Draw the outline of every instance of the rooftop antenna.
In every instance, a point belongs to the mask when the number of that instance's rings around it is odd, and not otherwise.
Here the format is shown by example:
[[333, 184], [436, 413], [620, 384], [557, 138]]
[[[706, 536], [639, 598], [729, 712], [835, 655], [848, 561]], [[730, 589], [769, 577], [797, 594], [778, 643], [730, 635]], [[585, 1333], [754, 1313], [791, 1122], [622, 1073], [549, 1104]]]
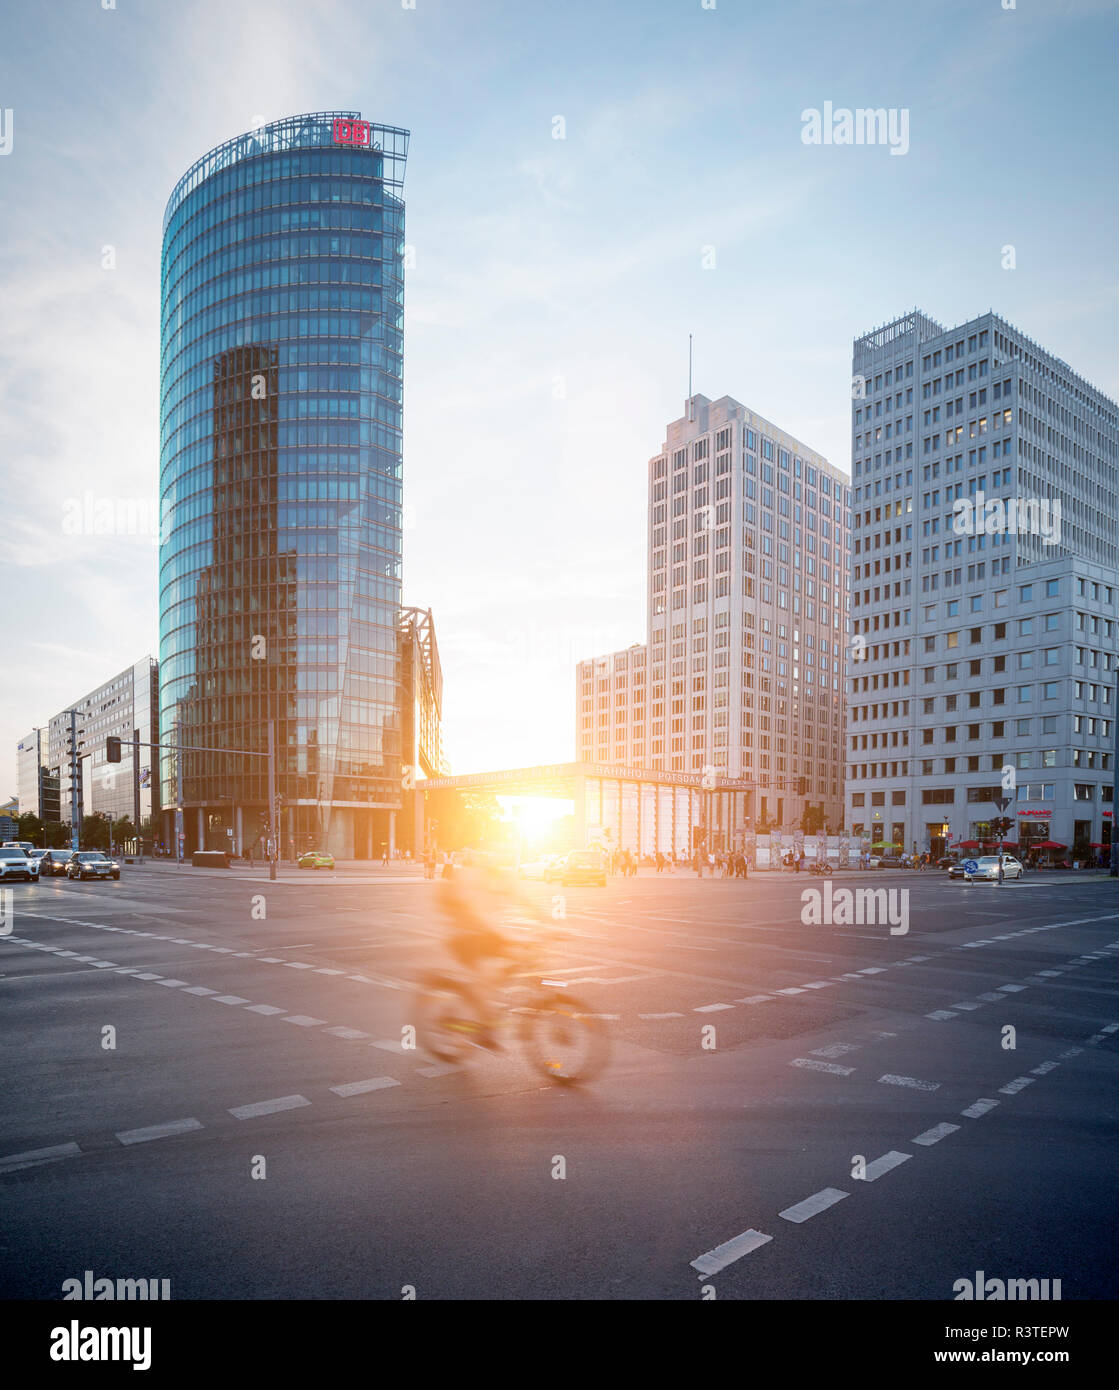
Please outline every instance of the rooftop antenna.
[[689, 421], [694, 421], [693, 382], [693, 334], [689, 332], [689, 371], [688, 394], [688, 417]]

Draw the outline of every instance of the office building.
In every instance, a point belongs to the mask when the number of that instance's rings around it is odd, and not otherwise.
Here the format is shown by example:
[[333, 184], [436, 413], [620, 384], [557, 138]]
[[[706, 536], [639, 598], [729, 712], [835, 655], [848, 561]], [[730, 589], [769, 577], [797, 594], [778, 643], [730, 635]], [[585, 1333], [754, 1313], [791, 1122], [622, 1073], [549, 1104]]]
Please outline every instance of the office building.
[[[83, 816], [102, 814], [113, 820], [134, 818], [133, 735], [137, 730], [141, 745], [153, 745], [158, 739], [158, 666], [152, 657], [146, 656], [50, 717], [46, 724], [31, 731], [17, 746], [18, 797], [21, 810], [47, 821], [61, 821], [73, 825], [75, 805]], [[141, 823], [159, 818], [158, 785], [153, 773], [155, 750], [141, 746], [139, 766]], [[111, 735], [122, 739], [122, 761], [115, 765], [106, 761], [106, 741]], [[75, 711], [78, 776], [72, 776], [70, 709]]]
[[576, 757], [585, 762], [624, 762], [632, 767], [746, 780], [753, 790], [721, 801], [727, 822], [712, 826], [714, 843], [734, 844], [750, 829], [841, 827], [843, 818], [844, 652], [848, 638], [846, 601], [850, 494], [846, 476], [809, 447], [730, 397], [712, 401], [698, 394], [687, 401], [685, 415], [668, 426], [665, 443], [648, 464], [648, 642], [578, 664]]
[[847, 791], [849, 826], [868, 840], [938, 854], [954, 843], [989, 840], [998, 797], [1010, 798], [1011, 838], [1024, 851], [1049, 841], [1082, 852], [1111, 840], [1115, 672], [1119, 625], [1119, 408], [1071, 368], [993, 312], [949, 330], [916, 310], [854, 341], [852, 444], [853, 476], [852, 634]]
[[[164, 536], [160, 562], [161, 724], [164, 741], [264, 754], [269, 720], [275, 724], [281, 853], [321, 847], [341, 856], [371, 857], [395, 839], [404, 768], [401, 651], [402, 350], [405, 130], [368, 123], [354, 111], [328, 111], [281, 119], [216, 147], [191, 166], [171, 195], [165, 214], [162, 263], [161, 506]], [[161, 763], [164, 806], [176, 806], [181, 772], [183, 848], [226, 846], [228, 830], [244, 853], [260, 852], [268, 838], [267, 763], [263, 756], [184, 751], [180, 769], [169, 753]]]

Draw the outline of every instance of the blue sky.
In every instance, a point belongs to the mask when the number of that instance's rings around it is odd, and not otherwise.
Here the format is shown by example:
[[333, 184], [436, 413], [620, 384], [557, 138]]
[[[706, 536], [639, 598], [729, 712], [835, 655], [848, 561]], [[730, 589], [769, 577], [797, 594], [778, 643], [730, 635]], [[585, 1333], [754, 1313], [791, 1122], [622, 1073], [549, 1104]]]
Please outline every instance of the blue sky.
[[[1119, 14], [1112, 0], [950, 0], [759, 4], [754, 0], [584, 0], [320, 0], [270, 0], [269, 5], [164, 0], [0, 0], [0, 110], [10, 111], [11, 152], [0, 158], [0, 461], [5, 485], [0, 570], [5, 598], [0, 716], [0, 797], [15, 789], [15, 741], [36, 723], [156, 646], [156, 547], [145, 536], [71, 535], [62, 526], [68, 498], [154, 498], [158, 475], [159, 250], [163, 206], [178, 177], [199, 154], [264, 117], [349, 106], [413, 133], [405, 190], [415, 267], [407, 276], [405, 353], [405, 601], [433, 607], [445, 670], [445, 737], [455, 771], [572, 757], [574, 661], [645, 638], [645, 467], [687, 394], [687, 333], [695, 332], [695, 390], [738, 398], [849, 470], [850, 340], [915, 305], [949, 325], [993, 307], [1113, 397], [1119, 395], [1117, 220], [1113, 93]], [[833, 106], [907, 108], [911, 148], [808, 146], [800, 141], [802, 110]], [[1003, 246], [1015, 247], [1016, 268], [1003, 269]]]

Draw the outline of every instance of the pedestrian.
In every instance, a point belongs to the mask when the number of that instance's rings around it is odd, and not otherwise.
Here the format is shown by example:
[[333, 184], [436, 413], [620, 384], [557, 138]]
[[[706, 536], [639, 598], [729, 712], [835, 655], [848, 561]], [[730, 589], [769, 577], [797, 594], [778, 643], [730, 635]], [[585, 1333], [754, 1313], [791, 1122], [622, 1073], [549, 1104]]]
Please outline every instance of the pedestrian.
[[703, 868], [703, 860], [697, 848], [693, 855], [693, 867], [698, 877], [702, 880]]

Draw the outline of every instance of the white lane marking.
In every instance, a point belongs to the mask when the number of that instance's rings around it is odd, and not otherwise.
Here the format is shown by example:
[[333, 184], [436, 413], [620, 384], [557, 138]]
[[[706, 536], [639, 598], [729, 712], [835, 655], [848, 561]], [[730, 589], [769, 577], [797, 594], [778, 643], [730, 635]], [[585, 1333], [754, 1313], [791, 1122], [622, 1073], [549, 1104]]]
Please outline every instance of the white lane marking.
[[383, 1050], [387, 1050], [391, 1052], [399, 1053], [403, 1051], [402, 1044], [400, 1039], [375, 1040], [370, 1045]]
[[146, 981], [157, 981], [162, 979], [161, 975], [150, 973], [138, 973], [135, 978]]
[[164, 979], [160, 981], [162, 987], [176, 988], [183, 987], [186, 983], [184, 980]]
[[911, 1143], [926, 1146], [931, 1146], [961, 1128], [956, 1125], [944, 1122], [937, 1125], [911, 1140]]
[[912, 1155], [898, 1151], [890, 1151], [865, 1166], [864, 1180], [871, 1182], [912, 1158]]
[[80, 1156], [82, 1151], [77, 1143], [71, 1142], [18, 1154], [8, 1155], [0, 1158], [0, 1173], [12, 1172], [39, 1164], [51, 1162], [74, 1156]]
[[658, 1020], [672, 1018], [680, 1018], [685, 1016], [681, 1013], [675, 1012], [662, 1013], [640, 1014], [637, 1016], [643, 1020]]
[[749, 1229], [690, 1262], [690, 1266], [698, 1271], [701, 1278], [715, 1274], [754, 1250], [771, 1241], [773, 1237], [754, 1229]]
[[807, 983], [805, 986], [806, 989], [816, 989], [830, 987], [831, 981], [822, 981], [820, 982]]
[[138, 968], [134, 967], [117, 967], [115, 973], [120, 973], [132, 975], [138, 974]]
[[314, 973], [318, 973], [326, 975], [335, 976], [341, 975], [345, 973], [343, 970], [321, 967], [316, 969]]
[[286, 962], [281, 958], [262, 957], [260, 959], [261, 963], [278, 963], [282, 964]]
[[391, 1077], [383, 1076], [366, 1080], [332, 1086], [329, 1089], [336, 1094], [343, 1097], [347, 1097], [389, 1087], [400, 1085], [399, 1081]]
[[219, 1002], [228, 1005], [237, 1005], [246, 1004], [248, 1000], [242, 997], [230, 994], [218, 995], [213, 996], [213, 1002]]
[[763, 1002], [767, 1002], [773, 998], [773, 995], [763, 994], [759, 994], [736, 1000], [736, 1002], [746, 1004], [755, 1004]]
[[1068, 1059], [1079, 1055], [1084, 1049], [1077, 1047], [1073, 1047], [1059, 1054], [1062, 1059]]
[[433, 1078], [453, 1073], [463, 1071], [463, 1066], [456, 1064], [438, 1064], [431, 1066], [418, 1069], [418, 1075], [428, 1078]]
[[971, 1118], [977, 1118], [987, 1113], [1000, 1103], [992, 1099], [984, 1098], [978, 1100], [960, 1113], [964, 1116]]
[[785, 995], [792, 995], [804, 992], [803, 988], [795, 987], [787, 987], [776, 991], [780, 994]]
[[869, 967], [855, 972], [860, 975], [870, 975], [880, 973], [884, 973], [885, 968], [873, 967]]
[[1060, 1065], [1055, 1061], [1047, 1061], [1042, 1063], [1038, 1066], [1032, 1069], [1032, 1074], [1038, 1076], [1047, 1074]]
[[304, 970], [314, 969], [312, 965], [308, 963], [296, 962], [286, 962], [287, 968], [294, 968]]
[[951, 1006], [953, 1010], [970, 1011], [974, 1011], [981, 1007], [978, 1003], [963, 1001], [965, 1002], [956, 1003]]
[[1012, 993], [1021, 992], [1029, 987], [1018, 984], [1008, 984], [998, 988], [998, 992], [1007, 993]]
[[200, 997], [217, 995], [217, 990], [201, 986], [194, 986], [184, 990], [184, 993], [200, 996]]
[[789, 1065], [807, 1069], [819, 1071], [831, 1074], [846, 1076], [854, 1072], [854, 1068], [841, 1066], [837, 1064], [821, 1061], [810, 1058], [797, 1058], [790, 1061]]
[[946, 1010], [937, 1010], [925, 1015], [928, 1018], [941, 1021], [953, 1018], [958, 1015], [954, 1012]]
[[799, 1224], [815, 1216], [849, 1195], [848, 1192], [833, 1188], [826, 1188], [779, 1213], [782, 1218], [788, 1221]]
[[1034, 1078], [1028, 1076], [1017, 1078], [999, 1089], [1001, 1094], [1012, 1095], [1016, 1094], [1027, 1086], [1034, 1083]]
[[342, 1026], [328, 1028], [324, 1030], [327, 1034], [348, 1040], [365, 1039], [369, 1037], [369, 1034], [355, 1029]]
[[251, 1005], [246, 1008], [245, 1012], [253, 1012], [267, 1016], [273, 1016], [278, 1014], [282, 1014], [286, 1011], [280, 1007], [263, 1004]]
[[310, 1101], [300, 1095], [287, 1096], [242, 1106], [229, 1108], [229, 1113], [240, 1119], [245, 1119], [310, 1105]]
[[1055, 977], [1065, 972], [1056, 970], [1055, 970], [1038, 971], [1038, 977]]
[[295, 1014], [285, 1016], [282, 1021], [289, 1022], [302, 1027], [310, 1027], [322, 1025], [326, 1020], [314, 1018], [310, 1016]]
[[939, 1083], [934, 1083], [910, 1077], [891, 1074], [886, 1074], [877, 1079], [882, 1083], [926, 1091], [933, 1091], [939, 1088]]
[[712, 1012], [732, 1009], [734, 1005], [720, 1003], [697, 1007], [692, 1011], [697, 1012]]
[[1105, 1034], [1110, 1034], [1119, 1031], [1119, 1023], [1112, 1023], [1102, 1027], [1101, 1031]]
[[124, 1145], [146, 1142], [203, 1128], [201, 1122], [192, 1117], [138, 1129], [117, 1133], [115, 1137]]
[[976, 997], [986, 1002], [998, 1002], [1003, 1001], [1004, 995], [999, 992], [987, 992]]
[[833, 1058], [855, 1050], [859, 1050], [859, 1045], [840, 1043], [834, 1043], [818, 1049], [811, 1050], [811, 1056]]
[[924, 956], [917, 956], [909, 958], [911, 963], [921, 963], [929, 960], [932, 957]]

